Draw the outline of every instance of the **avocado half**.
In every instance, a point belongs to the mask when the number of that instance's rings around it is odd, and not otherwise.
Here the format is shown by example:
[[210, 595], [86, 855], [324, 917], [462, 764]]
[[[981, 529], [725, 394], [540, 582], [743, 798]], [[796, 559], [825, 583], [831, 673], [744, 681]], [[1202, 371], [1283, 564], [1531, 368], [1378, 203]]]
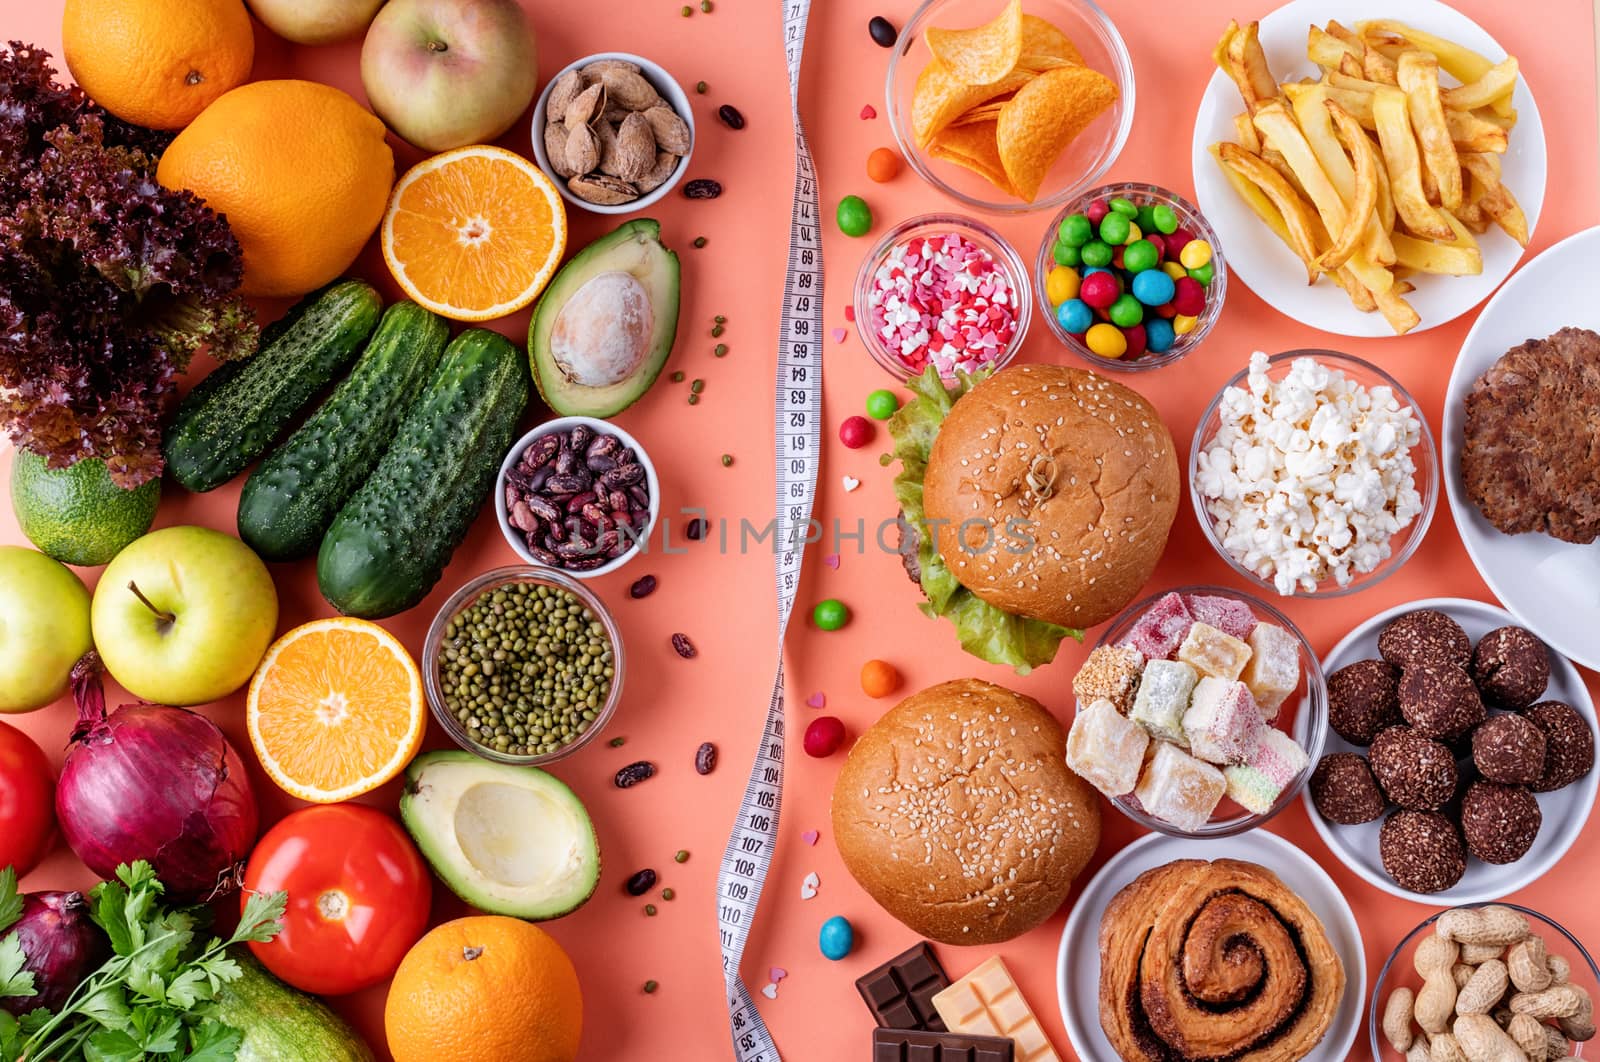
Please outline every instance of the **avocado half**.
[[659, 222], [642, 217], [628, 222], [582, 249], [562, 267], [542, 294], [530, 322], [528, 349], [533, 377], [544, 401], [557, 415], [611, 417], [641, 398], [656, 380], [674, 344], [679, 311], [680, 269], [677, 255], [661, 243]]
[[407, 769], [400, 807], [402, 822], [435, 872], [462, 900], [485, 912], [538, 921], [560, 917], [580, 907], [593, 893], [600, 877], [601, 859], [596, 833], [585, 807], [572, 790], [554, 776], [536, 768], [492, 763], [465, 751], [435, 751], [418, 756]]

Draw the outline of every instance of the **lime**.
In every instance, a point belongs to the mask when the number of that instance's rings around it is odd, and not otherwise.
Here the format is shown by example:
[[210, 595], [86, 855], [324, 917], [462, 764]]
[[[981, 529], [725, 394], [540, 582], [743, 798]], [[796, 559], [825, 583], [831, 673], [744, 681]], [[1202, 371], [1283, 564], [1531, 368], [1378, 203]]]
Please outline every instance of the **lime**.
[[62, 563], [83, 566], [107, 564], [122, 548], [149, 530], [159, 502], [161, 482], [157, 478], [131, 491], [114, 484], [102, 459], [86, 458], [65, 469], [49, 469], [43, 458], [19, 448], [13, 463], [11, 483], [12, 504], [21, 531], [40, 551]]

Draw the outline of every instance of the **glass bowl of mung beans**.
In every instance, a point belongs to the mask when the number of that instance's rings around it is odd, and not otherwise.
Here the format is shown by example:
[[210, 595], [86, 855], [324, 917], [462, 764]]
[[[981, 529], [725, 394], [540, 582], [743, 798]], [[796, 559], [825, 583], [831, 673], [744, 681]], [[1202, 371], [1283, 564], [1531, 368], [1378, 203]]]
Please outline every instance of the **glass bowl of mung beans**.
[[564, 758], [591, 741], [611, 719], [621, 698], [625, 662], [620, 631], [602, 601], [579, 581], [551, 568], [515, 565], [488, 571], [465, 584], [446, 601], [429, 627], [424, 648], [424, 675], [430, 710], [458, 746], [495, 762], [536, 766]]

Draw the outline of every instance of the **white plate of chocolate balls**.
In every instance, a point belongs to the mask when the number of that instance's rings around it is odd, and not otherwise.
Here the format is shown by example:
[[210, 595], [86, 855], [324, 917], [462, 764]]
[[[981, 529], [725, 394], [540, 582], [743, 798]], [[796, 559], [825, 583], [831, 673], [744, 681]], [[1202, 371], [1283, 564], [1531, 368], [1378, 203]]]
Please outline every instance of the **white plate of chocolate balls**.
[[1303, 794], [1311, 821], [1331, 850], [1351, 869], [1375, 886], [1399, 897], [1436, 905], [1458, 905], [1502, 898], [1533, 882], [1559, 861], [1579, 836], [1594, 804], [1600, 773], [1594, 770], [1596, 711], [1576, 668], [1501, 608], [1473, 600], [1440, 598], [1412, 602], [1380, 613], [1351, 631], [1324, 659], [1330, 725], [1323, 753]]

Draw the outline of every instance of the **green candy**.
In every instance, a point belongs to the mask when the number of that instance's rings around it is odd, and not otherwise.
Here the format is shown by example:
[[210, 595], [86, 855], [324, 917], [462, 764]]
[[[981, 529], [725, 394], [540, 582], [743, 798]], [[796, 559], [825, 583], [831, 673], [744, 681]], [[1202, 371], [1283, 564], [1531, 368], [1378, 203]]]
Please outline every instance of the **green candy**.
[[1058, 228], [1058, 239], [1065, 244], [1075, 247], [1080, 247], [1093, 237], [1093, 227], [1086, 215], [1080, 213], [1069, 216], [1062, 221]]
[[1138, 216], [1138, 207], [1126, 198], [1118, 197], [1112, 199], [1109, 204], [1110, 210], [1123, 216], [1131, 221]]
[[1108, 244], [1099, 240], [1092, 240], [1083, 245], [1080, 251], [1082, 264], [1091, 267], [1106, 267], [1111, 263], [1114, 253]]
[[1080, 265], [1082, 260], [1080, 247], [1057, 241], [1053, 247], [1053, 257], [1055, 264], [1062, 266], [1076, 267]]
[[1158, 204], [1152, 208], [1152, 216], [1156, 230], [1163, 234], [1171, 234], [1177, 231], [1179, 222], [1175, 211], [1169, 206], [1165, 204]]
[[1124, 269], [1130, 273], [1138, 273], [1155, 267], [1158, 263], [1160, 254], [1149, 240], [1141, 239], [1125, 247], [1123, 257]]
[[835, 631], [841, 629], [849, 621], [850, 612], [847, 606], [837, 599], [830, 598], [818, 602], [813, 609], [813, 621], [818, 629], [826, 631]]
[[873, 223], [872, 211], [866, 202], [858, 196], [848, 195], [841, 199], [836, 210], [836, 222], [840, 231], [847, 236], [856, 237], [862, 236], [869, 232]]
[[1154, 205], [1147, 204], [1139, 207], [1136, 222], [1141, 232], [1148, 234], [1157, 231], [1154, 216]]
[[1142, 305], [1135, 296], [1130, 293], [1124, 293], [1115, 300], [1107, 312], [1112, 323], [1123, 328], [1129, 328], [1142, 322], [1144, 313]]
[[1188, 276], [1203, 286], [1211, 284], [1214, 274], [1214, 262], [1209, 262], [1197, 268], [1187, 270]]
[[1101, 222], [1099, 229], [1099, 236], [1105, 243], [1114, 246], [1121, 246], [1127, 239], [1130, 232], [1130, 221], [1127, 215], [1119, 211], [1113, 211], [1107, 213]]
[[880, 389], [872, 392], [867, 396], [865, 406], [868, 416], [876, 420], [887, 420], [897, 412], [900, 404], [898, 399], [893, 392], [885, 389]]

